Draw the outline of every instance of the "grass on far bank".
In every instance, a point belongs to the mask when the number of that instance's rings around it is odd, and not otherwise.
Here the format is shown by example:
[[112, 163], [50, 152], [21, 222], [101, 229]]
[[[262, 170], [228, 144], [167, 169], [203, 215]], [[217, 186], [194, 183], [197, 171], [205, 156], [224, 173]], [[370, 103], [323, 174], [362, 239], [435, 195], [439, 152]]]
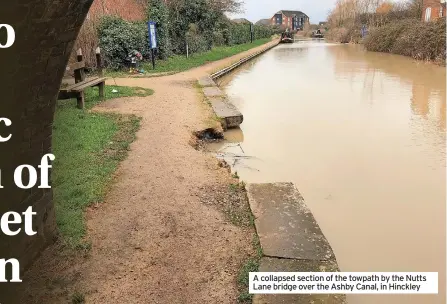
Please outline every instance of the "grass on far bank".
[[[57, 102], [53, 128], [53, 152], [56, 157], [53, 166], [52, 183], [56, 213], [56, 219], [63, 241], [71, 247], [87, 246], [83, 242], [85, 231], [84, 212], [85, 208], [93, 203], [103, 202], [106, 192], [113, 179], [113, 175], [118, 165], [127, 155], [130, 143], [134, 141], [140, 120], [136, 116], [126, 115], [95, 113], [88, 110], [102, 101], [98, 95], [98, 88], [88, 88], [86, 92], [86, 110], [80, 110], [76, 108], [76, 100], [61, 100]], [[111, 86], [105, 86], [105, 99], [132, 96], [147, 96], [153, 94], [153, 90], [138, 88]], [[118, 93], [113, 93], [114, 88]]]
[[[166, 60], [156, 60], [156, 69], [154, 70], [151, 62], [144, 62], [139, 66], [148, 74], [160, 73], [179, 72], [203, 65], [209, 62], [220, 60], [237, 54], [265, 44], [271, 41], [270, 37], [253, 41], [253, 43], [248, 43], [237, 45], [216, 47], [209, 51], [203, 53], [191, 54], [189, 57], [177, 55], [173, 56]], [[129, 74], [125, 71], [107, 71], [107, 76], [116, 77], [127, 75]]]

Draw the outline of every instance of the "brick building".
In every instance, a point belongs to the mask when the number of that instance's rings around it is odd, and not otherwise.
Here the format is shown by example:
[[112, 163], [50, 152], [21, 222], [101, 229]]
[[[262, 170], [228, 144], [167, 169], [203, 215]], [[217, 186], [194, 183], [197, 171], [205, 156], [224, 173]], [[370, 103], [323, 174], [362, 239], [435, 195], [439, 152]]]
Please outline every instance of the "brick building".
[[291, 30], [303, 30], [304, 26], [309, 23], [309, 17], [301, 11], [296, 11], [282, 10], [278, 12], [272, 17], [270, 19], [272, 25], [278, 25]]
[[427, 22], [430, 21], [446, 16], [446, 0], [423, 0], [423, 7], [422, 20]]

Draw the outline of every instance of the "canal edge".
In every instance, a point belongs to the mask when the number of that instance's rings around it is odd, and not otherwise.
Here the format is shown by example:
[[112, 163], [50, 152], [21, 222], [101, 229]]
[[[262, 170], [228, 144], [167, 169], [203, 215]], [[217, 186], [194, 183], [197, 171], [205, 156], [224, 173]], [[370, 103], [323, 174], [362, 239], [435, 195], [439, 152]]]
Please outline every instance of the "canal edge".
[[[340, 271], [334, 252], [313, 215], [298, 190], [293, 183], [274, 183], [258, 184], [254, 183], [246, 185], [246, 193], [256, 235], [262, 252], [259, 261], [259, 272], [336, 272]], [[230, 128], [239, 127], [243, 120], [243, 114], [229, 101], [227, 95], [218, 87], [217, 80], [278, 45], [279, 41], [242, 59], [214, 73], [198, 79], [198, 86], [220, 122], [224, 131]], [[253, 296], [252, 303], [257, 304], [302, 303], [317, 303], [346, 304], [346, 295], [299, 294], [295, 295], [258, 295]]]
[[225, 131], [230, 128], [235, 128], [240, 126], [243, 121], [243, 114], [232, 103], [228, 101], [228, 97], [219, 87], [217, 83], [218, 79], [231, 72], [247, 62], [255, 58], [277, 46], [279, 44], [279, 40], [254, 53], [247, 56], [228, 66], [223, 68], [216, 72], [198, 79], [198, 85], [206, 100], [212, 108], [215, 115], [220, 122], [223, 130]]
[[[246, 190], [249, 206], [254, 220], [255, 232], [258, 238], [262, 253], [259, 264], [258, 272], [339, 272], [340, 270], [333, 250], [305, 201], [303, 197], [293, 183], [287, 182], [279, 183], [255, 183], [246, 185]], [[317, 303], [346, 304], [346, 296], [338, 294], [334, 295], [328, 294], [287, 294], [267, 295], [255, 294], [253, 298], [252, 304], [266, 304], [295, 303], [300, 304]]]

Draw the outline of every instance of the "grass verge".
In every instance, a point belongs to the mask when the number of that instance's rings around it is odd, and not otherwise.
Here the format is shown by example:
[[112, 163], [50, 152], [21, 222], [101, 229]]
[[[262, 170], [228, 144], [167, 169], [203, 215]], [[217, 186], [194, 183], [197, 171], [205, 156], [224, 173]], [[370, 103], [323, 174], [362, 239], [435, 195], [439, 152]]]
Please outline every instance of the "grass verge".
[[[272, 39], [268, 38], [255, 40], [253, 43], [248, 43], [231, 46], [216, 47], [209, 51], [204, 53], [192, 54], [189, 58], [177, 55], [169, 58], [169, 59], [156, 62], [156, 69], [154, 70], [150, 62], [145, 62], [140, 65], [145, 70], [147, 74], [174, 72], [179, 72], [203, 65], [209, 62], [220, 60], [268, 43]], [[127, 72], [121, 71], [107, 71], [107, 76], [114, 77], [129, 75]]]
[[[254, 254], [243, 263], [237, 277], [237, 283], [239, 291], [238, 302], [239, 303], [247, 304], [252, 303], [253, 295], [249, 293], [249, 272], [259, 272], [260, 261], [263, 256], [263, 252], [255, 226], [255, 218], [250, 209], [244, 181], [237, 185], [237, 188], [233, 189], [235, 184], [230, 185], [231, 191], [243, 191], [245, 198], [245, 208], [237, 213], [238, 217], [234, 217], [234, 214], [229, 214], [233, 224], [244, 227], [251, 226], [254, 230], [252, 242], [252, 246], [254, 250]], [[239, 179], [237, 172], [234, 172], [233, 178]]]
[[249, 293], [249, 272], [259, 272], [260, 261], [263, 255], [263, 253], [258, 236], [255, 232], [253, 238], [252, 244], [255, 250], [256, 254], [252, 257], [247, 260], [242, 266], [240, 270], [238, 275], [237, 282], [239, 289], [240, 293], [238, 299], [238, 303], [252, 303], [253, 295]]
[[[82, 241], [85, 234], [84, 209], [92, 203], [102, 202], [118, 164], [126, 157], [130, 143], [134, 141], [136, 132], [139, 127], [139, 118], [133, 116], [97, 113], [88, 110], [101, 101], [97, 88], [88, 88], [86, 92], [86, 110], [80, 110], [76, 108], [76, 100], [58, 101], [56, 108], [53, 129], [53, 152], [56, 157], [53, 167], [53, 188], [57, 222], [63, 241], [73, 248], [82, 248], [89, 246]], [[138, 88], [111, 86], [105, 86], [105, 99], [132, 96], [147, 96], [153, 94], [153, 90]]]

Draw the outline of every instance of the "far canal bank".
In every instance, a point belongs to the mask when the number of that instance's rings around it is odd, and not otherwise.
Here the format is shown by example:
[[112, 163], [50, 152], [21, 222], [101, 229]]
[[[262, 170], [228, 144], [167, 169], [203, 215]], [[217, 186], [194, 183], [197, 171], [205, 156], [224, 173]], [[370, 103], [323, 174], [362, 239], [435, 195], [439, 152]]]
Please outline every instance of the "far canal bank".
[[220, 156], [226, 158], [245, 182], [293, 182], [302, 194], [333, 248], [342, 271], [439, 271], [440, 296], [348, 296], [348, 303], [445, 303], [445, 114], [446, 110], [445, 69], [436, 65], [418, 62], [402, 56], [364, 51], [360, 46], [331, 44], [324, 42], [310, 41], [279, 46], [247, 64], [236, 72], [221, 79], [220, 83], [232, 101], [245, 116], [240, 130], [227, 131], [227, 137], [233, 142], [220, 147]]

